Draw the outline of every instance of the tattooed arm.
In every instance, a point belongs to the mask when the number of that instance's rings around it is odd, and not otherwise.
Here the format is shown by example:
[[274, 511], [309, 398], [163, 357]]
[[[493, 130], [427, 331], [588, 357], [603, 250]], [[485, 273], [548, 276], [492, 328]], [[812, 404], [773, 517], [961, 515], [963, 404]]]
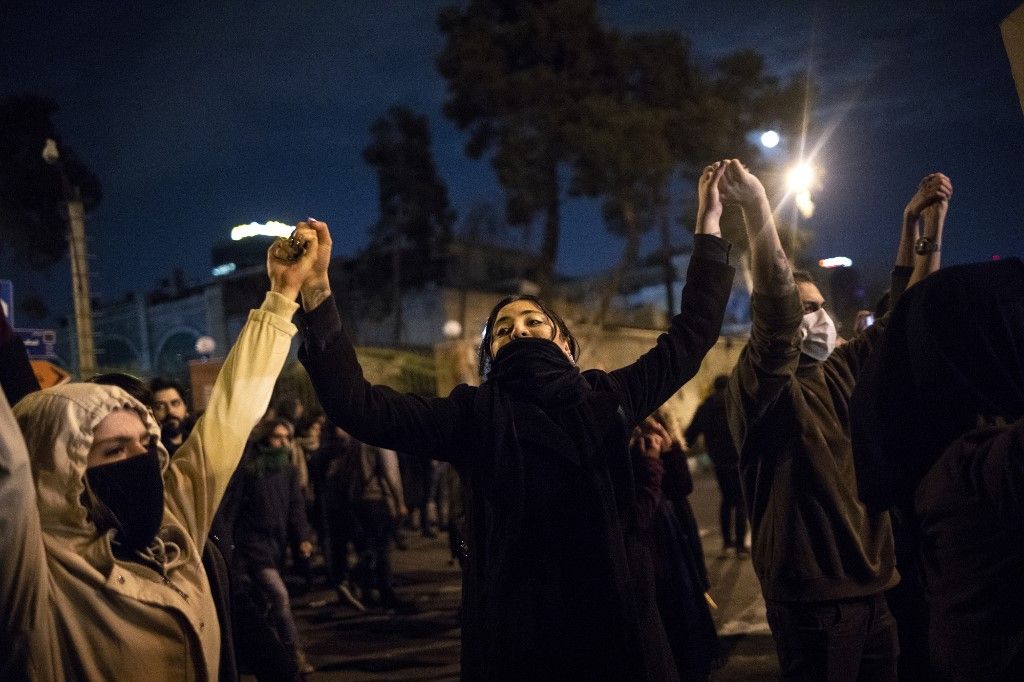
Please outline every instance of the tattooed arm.
[[724, 201], [741, 206], [750, 248], [753, 283], [751, 336], [739, 359], [731, 377], [727, 398], [730, 428], [741, 459], [745, 456], [744, 446], [750, 432], [759, 427], [773, 406], [786, 391], [797, 367], [800, 352], [798, 330], [803, 313], [790, 264], [782, 247], [763, 185], [737, 160], [730, 160], [719, 185]]
[[784, 296], [796, 290], [791, 266], [783, 250], [764, 188], [760, 181], [737, 160], [729, 160], [719, 185], [723, 200], [741, 207], [751, 252], [751, 263], [754, 293], [777, 297]]

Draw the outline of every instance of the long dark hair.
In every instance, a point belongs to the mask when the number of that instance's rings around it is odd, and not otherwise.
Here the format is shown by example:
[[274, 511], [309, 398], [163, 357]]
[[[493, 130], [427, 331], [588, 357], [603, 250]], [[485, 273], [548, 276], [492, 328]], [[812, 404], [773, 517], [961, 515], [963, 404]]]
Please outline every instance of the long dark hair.
[[489, 373], [493, 359], [490, 352], [490, 348], [493, 337], [493, 327], [498, 313], [507, 305], [514, 302], [526, 300], [533, 303], [551, 320], [556, 330], [556, 335], [560, 335], [567, 340], [572, 358], [575, 362], [579, 355], [579, 348], [578, 343], [563, 318], [543, 303], [538, 297], [528, 294], [517, 294], [508, 296], [500, 300], [493, 308], [488, 317], [484, 330], [478, 356], [481, 379], [486, 379]]

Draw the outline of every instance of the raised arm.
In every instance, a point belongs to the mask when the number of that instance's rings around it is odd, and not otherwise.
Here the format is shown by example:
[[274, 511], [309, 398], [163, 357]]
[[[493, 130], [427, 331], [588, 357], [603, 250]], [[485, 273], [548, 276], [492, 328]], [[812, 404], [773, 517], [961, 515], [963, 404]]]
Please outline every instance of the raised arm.
[[0, 554], [3, 558], [0, 563], [0, 619], [0, 680], [31, 679], [63, 679], [62, 672], [44, 667], [57, 664], [61, 659], [48, 595], [49, 577], [34, 484], [29, 457], [21, 432], [5, 396], [0, 391]]
[[295, 235], [309, 244], [309, 249], [295, 263], [279, 259], [280, 244], [276, 242], [268, 249], [267, 268], [271, 287], [260, 309], [253, 310], [217, 376], [205, 413], [197, 422], [189, 437], [175, 453], [165, 477], [167, 506], [185, 525], [199, 546], [203, 544], [214, 514], [243, 453], [249, 435], [266, 410], [275, 383], [285, 362], [296, 328], [290, 321], [298, 306], [295, 301], [302, 285], [312, 272], [317, 246], [317, 233], [305, 223], [299, 223]]
[[718, 183], [725, 169], [724, 161], [706, 167], [698, 182], [699, 206], [693, 252], [689, 264], [683, 293], [680, 313], [672, 318], [669, 330], [658, 338], [655, 347], [629, 366], [613, 371], [609, 375], [616, 388], [631, 425], [638, 423], [662, 404], [697, 372], [704, 357], [718, 339], [734, 276], [734, 269], [728, 265], [729, 245], [720, 238], [719, 219], [722, 211]]
[[317, 233], [319, 246], [312, 275], [300, 290], [305, 313], [301, 321], [302, 337], [299, 358], [309, 375], [322, 405], [330, 420], [361, 441], [376, 446], [449, 461], [455, 451], [451, 446], [454, 436], [462, 428], [463, 408], [468, 402], [442, 398], [429, 399], [400, 393], [384, 386], [374, 386], [366, 381], [352, 343], [342, 325], [328, 277], [331, 239], [327, 224], [320, 221], [310, 221]]
[[742, 353], [730, 381], [730, 425], [739, 444], [737, 415], [742, 415], [742, 424], [758, 419], [774, 402], [788, 384], [798, 364], [800, 351], [797, 333], [803, 314], [790, 264], [783, 249], [763, 185], [737, 160], [731, 160], [722, 178], [721, 189], [725, 201], [739, 205], [742, 211], [749, 244], [753, 284], [751, 338]]
[[[912, 285], [939, 269], [941, 261], [941, 246], [944, 224], [953, 190], [951, 182], [948, 177], [940, 173], [932, 173], [922, 180], [917, 191], [904, 211], [904, 235], [908, 230], [908, 224], [912, 224], [915, 232], [915, 238], [912, 264], [914, 268], [908, 287]], [[901, 240], [901, 253], [897, 265], [907, 265], [912, 263], [902, 263], [902, 253], [903, 249]], [[918, 222], [922, 223], [920, 233], [916, 235]]]

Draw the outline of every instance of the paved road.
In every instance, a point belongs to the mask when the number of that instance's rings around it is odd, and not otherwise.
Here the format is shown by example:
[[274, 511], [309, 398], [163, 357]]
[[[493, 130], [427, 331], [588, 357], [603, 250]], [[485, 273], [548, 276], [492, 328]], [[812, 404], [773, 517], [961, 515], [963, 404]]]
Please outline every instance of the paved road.
[[[420, 611], [409, 615], [375, 612], [360, 614], [338, 603], [334, 592], [323, 589], [296, 599], [293, 605], [309, 658], [318, 670], [306, 678], [311, 681], [418, 680], [458, 680], [459, 645], [458, 610], [460, 577], [458, 567], [450, 564], [445, 536], [432, 540], [409, 535], [410, 549], [393, 553], [399, 594], [415, 601]], [[725, 659], [724, 664], [715, 674], [713, 680], [764, 680], [777, 678], [778, 669], [760, 593], [749, 559], [720, 555], [721, 540], [717, 526], [718, 493], [710, 472], [699, 472], [695, 478], [695, 490], [690, 499], [700, 526], [712, 585], [711, 594], [719, 607], [714, 613]]]

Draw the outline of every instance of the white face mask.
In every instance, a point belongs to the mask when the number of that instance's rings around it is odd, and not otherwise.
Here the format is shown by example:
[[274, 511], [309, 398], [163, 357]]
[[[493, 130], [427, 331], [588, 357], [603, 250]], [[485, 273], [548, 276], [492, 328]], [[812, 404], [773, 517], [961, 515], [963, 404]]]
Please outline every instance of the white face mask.
[[829, 356], [836, 346], [837, 334], [835, 324], [822, 307], [815, 311], [804, 315], [800, 327], [801, 340], [800, 345], [801, 351], [817, 361], [822, 362]]

